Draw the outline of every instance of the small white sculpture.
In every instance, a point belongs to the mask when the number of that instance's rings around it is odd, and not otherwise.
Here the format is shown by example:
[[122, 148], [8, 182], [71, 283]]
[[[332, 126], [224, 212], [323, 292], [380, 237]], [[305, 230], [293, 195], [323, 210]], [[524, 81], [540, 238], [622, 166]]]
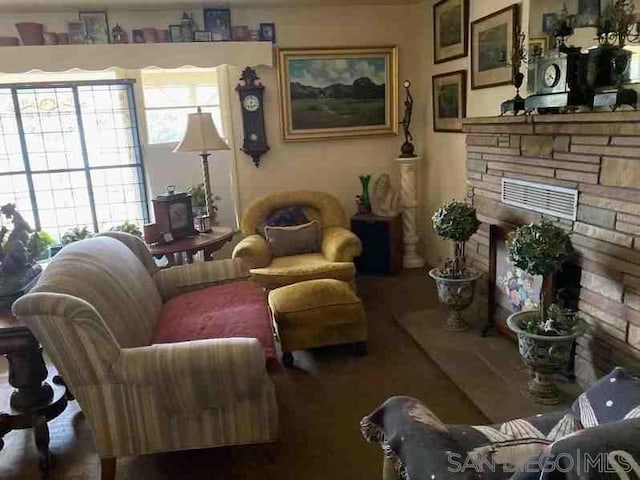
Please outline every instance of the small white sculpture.
[[391, 184], [390, 176], [387, 174], [382, 174], [377, 179], [374, 185], [371, 201], [372, 211], [374, 215], [384, 217], [395, 217], [399, 212], [399, 195], [398, 193]]

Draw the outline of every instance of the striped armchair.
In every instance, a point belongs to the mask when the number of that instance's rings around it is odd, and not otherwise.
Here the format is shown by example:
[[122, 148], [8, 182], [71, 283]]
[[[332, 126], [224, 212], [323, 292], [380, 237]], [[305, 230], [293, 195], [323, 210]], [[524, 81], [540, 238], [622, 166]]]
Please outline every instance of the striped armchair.
[[278, 419], [273, 385], [266, 371], [264, 349], [256, 338], [219, 338], [176, 343], [152, 344], [154, 327], [165, 302], [186, 292], [214, 284], [247, 277], [241, 261], [229, 260], [179, 266], [164, 270], [158, 270], [143, 242], [127, 234], [110, 233], [65, 247], [49, 265], [32, 291], [14, 303], [13, 313], [26, 323], [41, 343], [78, 401], [94, 433], [98, 452], [102, 462], [102, 479], [109, 480], [115, 477], [116, 459], [120, 457], [168, 451], [268, 442], [276, 440]]

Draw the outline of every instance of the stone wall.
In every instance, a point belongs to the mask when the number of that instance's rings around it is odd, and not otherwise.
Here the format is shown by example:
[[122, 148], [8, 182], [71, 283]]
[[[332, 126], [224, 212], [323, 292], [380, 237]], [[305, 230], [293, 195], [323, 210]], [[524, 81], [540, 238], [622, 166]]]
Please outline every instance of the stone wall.
[[[547, 219], [572, 232], [572, 243], [582, 270], [579, 309], [591, 328], [578, 342], [575, 370], [580, 382], [587, 385], [616, 365], [625, 365], [640, 374], [640, 112], [629, 112], [477, 118], [466, 120], [464, 126], [467, 148], [467, 196], [487, 222], [501, 221], [517, 225]], [[507, 177], [579, 189], [578, 218], [573, 222], [501, 204], [501, 180]], [[484, 225], [467, 246], [475, 266], [487, 271], [489, 267], [489, 244], [488, 225]]]

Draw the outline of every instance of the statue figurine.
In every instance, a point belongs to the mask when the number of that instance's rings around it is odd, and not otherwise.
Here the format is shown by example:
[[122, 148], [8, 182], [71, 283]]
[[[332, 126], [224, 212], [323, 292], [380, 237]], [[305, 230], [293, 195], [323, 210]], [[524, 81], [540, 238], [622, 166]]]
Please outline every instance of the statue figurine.
[[405, 140], [401, 148], [401, 158], [406, 158], [415, 157], [415, 148], [412, 143], [413, 137], [409, 129], [410, 128], [413, 105], [413, 98], [410, 92], [411, 82], [405, 79], [404, 85], [406, 96], [404, 104], [405, 106], [405, 111], [403, 119], [401, 123], [404, 131]]
[[[28, 256], [27, 249], [30, 239], [30, 235], [33, 231], [28, 224], [16, 209], [15, 204], [9, 203], [0, 208], [0, 212], [8, 219], [12, 219], [13, 227], [5, 243], [2, 245], [0, 255], [2, 262], [0, 269], [0, 274], [15, 273], [20, 272], [28, 268], [30, 263]], [[3, 226], [0, 232], [0, 238], [4, 239], [8, 229]]]
[[386, 217], [395, 217], [399, 212], [399, 195], [398, 193], [391, 184], [390, 176], [387, 174], [382, 174], [377, 179], [374, 185], [373, 192], [371, 199], [371, 205], [373, 214], [377, 216]]

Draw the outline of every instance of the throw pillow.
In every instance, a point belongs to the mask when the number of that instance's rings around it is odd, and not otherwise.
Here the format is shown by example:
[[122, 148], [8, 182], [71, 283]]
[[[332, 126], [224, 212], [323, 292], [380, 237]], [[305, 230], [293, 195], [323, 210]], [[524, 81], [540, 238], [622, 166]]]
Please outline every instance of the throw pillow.
[[596, 382], [573, 403], [572, 410], [579, 416], [583, 427], [587, 428], [620, 420], [640, 417], [640, 379], [632, 376], [623, 367], [616, 367], [613, 371]]
[[270, 212], [266, 219], [257, 228], [259, 234], [266, 238], [264, 230], [266, 226], [275, 226], [279, 227], [294, 226], [308, 223], [309, 221], [301, 206], [295, 205], [274, 210], [275, 211]]
[[278, 257], [309, 253], [316, 253], [320, 251], [321, 247], [321, 234], [320, 225], [316, 220], [302, 225], [281, 227], [269, 226], [265, 226], [265, 236], [270, 246], [271, 252], [274, 257]]

